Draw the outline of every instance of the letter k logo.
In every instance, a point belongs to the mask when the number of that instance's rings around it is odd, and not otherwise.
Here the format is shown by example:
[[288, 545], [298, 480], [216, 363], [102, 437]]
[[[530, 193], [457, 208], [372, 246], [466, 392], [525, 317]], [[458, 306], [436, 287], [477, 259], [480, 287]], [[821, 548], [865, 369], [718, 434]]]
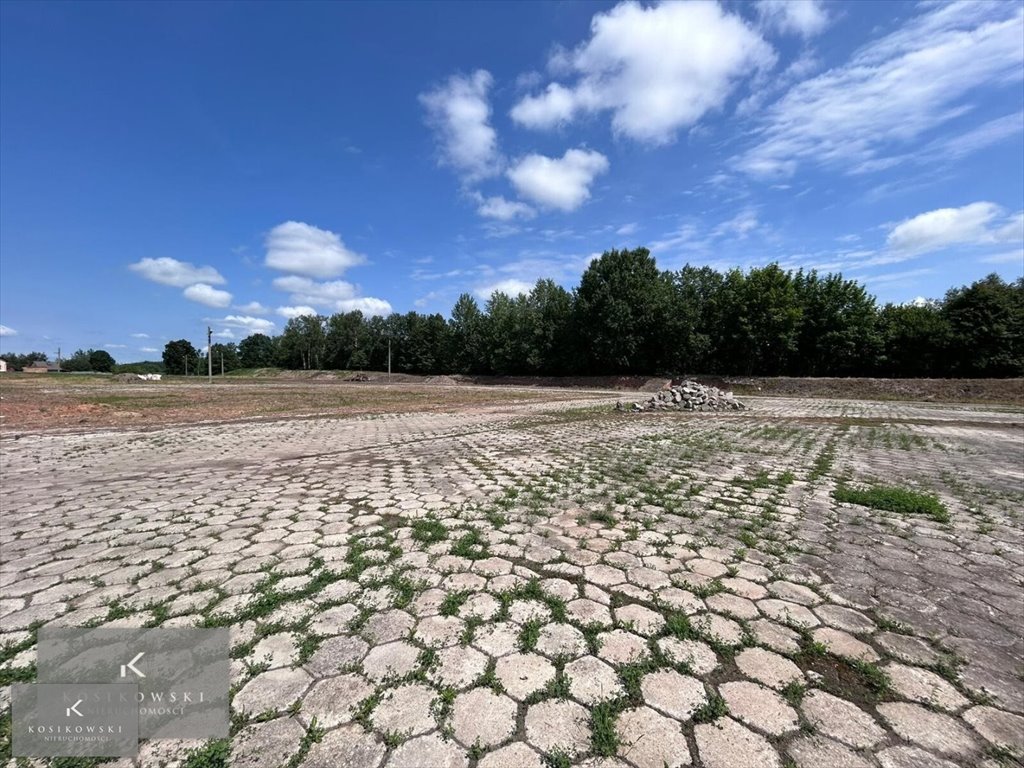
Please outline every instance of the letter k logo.
[[72, 713], [80, 717], [85, 716], [77, 708], [83, 701], [81, 698], [72, 705], [66, 709], [66, 716], [70, 717]]
[[120, 677], [126, 677], [129, 669], [139, 677], [144, 678], [146, 677], [144, 673], [134, 665], [144, 656], [144, 652], [140, 652], [126, 664], [120, 666]]

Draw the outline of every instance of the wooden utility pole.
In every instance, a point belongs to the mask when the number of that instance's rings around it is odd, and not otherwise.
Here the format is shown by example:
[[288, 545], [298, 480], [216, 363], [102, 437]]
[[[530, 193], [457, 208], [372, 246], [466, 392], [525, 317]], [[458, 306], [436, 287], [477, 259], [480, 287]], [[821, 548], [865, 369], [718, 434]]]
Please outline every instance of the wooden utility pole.
[[208, 325], [207, 334], [207, 346], [208, 368], [208, 382], [212, 384], [212, 330]]
[[389, 336], [388, 341], [388, 382], [391, 383], [391, 339]]
[[224, 372], [224, 362], [223, 351], [221, 351], [220, 354], [220, 374], [223, 378]]

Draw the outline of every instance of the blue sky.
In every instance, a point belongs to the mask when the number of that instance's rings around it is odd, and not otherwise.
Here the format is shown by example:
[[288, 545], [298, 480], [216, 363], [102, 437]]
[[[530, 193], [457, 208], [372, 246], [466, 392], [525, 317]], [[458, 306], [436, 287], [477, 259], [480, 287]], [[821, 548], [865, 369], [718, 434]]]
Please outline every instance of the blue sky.
[[0, 351], [106, 348], [120, 361], [157, 358], [167, 339], [204, 340], [208, 323], [222, 340], [239, 340], [253, 331], [280, 332], [288, 317], [305, 311], [446, 312], [461, 292], [517, 291], [546, 276], [571, 288], [590, 259], [611, 247], [648, 246], [665, 269], [684, 265], [814, 267], [861, 279], [882, 302], [931, 297], [993, 271], [1014, 280], [1024, 269], [1024, 7], [1018, 2], [945, 4], [884, 2], [618, 3], [27, 3], [5, 0], [0, 12]]

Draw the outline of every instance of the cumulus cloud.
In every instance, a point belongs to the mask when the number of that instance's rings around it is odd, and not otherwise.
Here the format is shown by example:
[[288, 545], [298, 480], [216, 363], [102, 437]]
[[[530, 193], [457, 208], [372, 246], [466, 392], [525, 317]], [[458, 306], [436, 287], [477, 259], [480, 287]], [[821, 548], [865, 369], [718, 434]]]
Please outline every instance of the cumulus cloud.
[[569, 149], [561, 158], [551, 158], [537, 154], [531, 154], [521, 158], [506, 174], [520, 194], [540, 205], [565, 211], [575, 210], [590, 197], [590, 186], [596, 176], [606, 172], [609, 167], [607, 158], [595, 150]]
[[559, 50], [553, 58], [554, 70], [575, 72], [577, 80], [569, 85], [553, 82], [540, 94], [526, 96], [510, 111], [514, 121], [529, 128], [548, 128], [569, 122], [582, 114], [611, 111], [613, 132], [644, 143], [661, 144], [672, 142], [678, 129], [692, 125], [710, 111], [720, 108], [743, 76], [774, 65], [775, 54], [771, 46], [739, 15], [726, 12], [718, 3], [664, 3], [647, 8], [636, 2], [622, 2], [607, 12], [596, 14], [591, 21], [591, 38], [572, 51]]
[[476, 199], [478, 203], [477, 213], [483, 217], [503, 221], [510, 221], [517, 218], [526, 219], [533, 219], [536, 215], [536, 211], [530, 206], [519, 201], [510, 201], [501, 196], [485, 197], [477, 194]]
[[385, 317], [393, 312], [392, 306], [385, 300], [373, 297], [358, 297], [350, 299], [338, 301], [335, 306], [339, 311], [344, 312], [359, 311], [368, 316], [378, 316]]
[[732, 218], [716, 226], [712, 233], [716, 236], [732, 235], [740, 239], [744, 239], [759, 226], [759, 222], [757, 214], [755, 210], [750, 207], [741, 211]]
[[314, 316], [318, 314], [315, 308], [308, 306], [281, 306], [276, 309], [276, 313], [281, 316], [291, 319], [303, 316]]
[[271, 229], [265, 240], [266, 252], [265, 262], [267, 266], [278, 270], [321, 278], [333, 277], [339, 275], [350, 267], [365, 262], [364, 257], [347, 249], [341, 239], [336, 233], [301, 222], [288, 221]]
[[132, 333], [131, 336], [133, 338], [144, 339], [149, 338], [149, 334], [143, 333]]
[[1024, 241], [1024, 213], [1007, 218], [999, 206], [989, 202], [977, 202], [958, 208], [945, 208], [926, 212], [905, 220], [894, 226], [887, 236], [887, 248], [898, 254], [913, 256], [938, 251], [957, 245], [978, 245]]
[[137, 262], [129, 265], [129, 269], [144, 278], [160, 284], [181, 288], [198, 283], [203, 283], [211, 285], [217, 285], [226, 283], [225, 278], [212, 266], [198, 266], [167, 257], [159, 258], [144, 258]]
[[239, 311], [247, 314], [254, 315], [267, 314], [270, 310], [257, 301], [253, 301], [246, 304], [233, 307]]
[[427, 121], [435, 132], [440, 146], [440, 163], [450, 167], [468, 183], [477, 181], [499, 174], [502, 162], [498, 148], [497, 133], [490, 124], [491, 109], [488, 99], [488, 92], [494, 82], [491, 73], [481, 69], [468, 76], [453, 75], [444, 84], [418, 97], [427, 112]]
[[107, 343], [102, 346], [107, 349], [124, 349], [128, 345], [111, 343]]
[[824, 7], [819, 0], [758, 0], [755, 7], [762, 24], [766, 27], [784, 33], [792, 33], [807, 37], [820, 33], [827, 26], [829, 19]]
[[159, 351], [158, 348], [152, 347], [141, 347], [140, 346], [139, 351], [149, 353], [154, 353]]
[[[327, 307], [338, 312], [361, 311], [365, 314], [386, 316], [392, 312], [391, 305], [385, 300], [372, 297], [360, 297], [356, 285], [343, 281], [316, 282], [310, 279], [297, 276], [285, 276], [274, 279], [273, 284], [276, 289], [289, 293], [291, 301], [302, 309], [310, 309], [309, 305]], [[279, 315], [282, 308], [278, 308]]]
[[4, 325], [0, 325], [0, 337], [9, 337], [17, 335], [17, 331], [14, 329]]
[[232, 299], [232, 294], [226, 291], [214, 288], [209, 284], [199, 283], [185, 288], [183, 295], [188, 299], [207, 306], [220, 308], [229, 306]]
[[242, 315], [228, 315], [223, 318], [205, 318], [206, 322], [216, 323], [223, 326], [242, 329], [254, 333], [268, 333], [273, 331], [275, 324], [271, 321], [266, 319]]
[[[1024, 12], [1018, 4], [1004, 3], [937, 4], [896, 31], [858, 50], [849, 62], [796, 85], [765, 111], [755, 145], [733, 161], [738, 168], [752, 175], [766, 177], [791, 176], [800, 164], [813, 164], [854, 173], [880, 170], [902, 161], [892, 153], [912, 144], [923, 134], [970, 110], [969, 101], [984, 87], [1018, 83], [1024, 71], [1024, 48], [1020, 43]], [[983, 143], [1009, 131], [1008, 123], [996, 123], [981, 134], [967, 137], [967, 144]]]
[[490, 298], [493, 293], [498, 292], [514, 297], [520, 294], [529, 294], [535, 284], [522, 280], [510, 278], [486, 285], [478, 286], [474, 291], [478, 297], [485, 299]]

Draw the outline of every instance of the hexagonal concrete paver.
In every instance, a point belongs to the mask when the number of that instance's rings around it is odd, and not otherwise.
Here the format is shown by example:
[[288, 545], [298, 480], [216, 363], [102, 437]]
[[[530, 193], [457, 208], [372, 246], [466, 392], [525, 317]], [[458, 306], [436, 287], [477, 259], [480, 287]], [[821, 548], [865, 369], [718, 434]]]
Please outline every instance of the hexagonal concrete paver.
[[377, 768], [382, 764], [386, 748], [374, 735], [366, 733], [359, 725], [347, 725], [327, 732], [321, 740], [312, 745], [300, 768]]
[[506, 696], [497, 694], [486, 688], [478, 688], [459, 695], [455, 700], [452, 719], [453, 735], [459, 743], [468, 748], [478, 745], [485, 748], [500, 744], [510, 737], [515, 731], [516, 703]]
[[588, 711], [578, 704], [568, 701], [547, 700], [530, 706], [526, 713], [525, 728], [527, 742], [544, 754], [560, 751], [570, 756], [586, 753], [590, 745], [591, 735]]
[[638, 768], [678, 768], [691, 765], [692, 760], [687, 742], [679, 723], [647, 707], [639, 707], [621, 712], [616, 724], [616, 732], [620, 742], [617, 754]]
[[707, 695], [703, 684], [694, 678], [682, 675], [673, 670], [662, 670], [644, 675], [640, 685], [644, 702], [650, 707], [681, 721], [688, 720], [695, 710], [707, 703]]
[[782, 768], [782, 760], [770, 743], [762, 736], [753, 732], [732, 718], [724, 717], [711, 723], [696, 725], [694, 731], [698, 754], [705, 768], [747, 768], [753, 766], [760, 768]]
[[789, 659], [761, 648], [748, 648], [739, 653], [735, 660], [737, 666], [744, 675], [773, 688], [780, 690], [790, 683], [803, 681], [804, 677], [799, 668]]
[[465, 751], [450, 741], [445, 741], [436, 733], [414, 738], [404, 742], [397, 747], [386, 762], [385, 768], [464, 768], [470, 764]]
[[373, 687], [362, 675], [352, 674], [343, 674], [316, 682], [303, 699], [299, 718], [308, 728], [314, 716], [321, 728], [329, 729], [341, 724], [351, 722], [354, 716], [351, 708], [373, 692]]
[[731, 715], [746, 725], [775, 738], [799, 729], [799, 721], [796, 711], [777, 693], [756, 683], [744, 681], [736, 681], [719, 685], [719, 693], [725, 701]]
[[232, 702], [233, 709], [253, 715], [257, 715], [269, 711], [285, 711], [308, 689], [313, 679], [302, 669], [281, 668], [264, 672], [251, 680], [236, 694]]
[[550, 661], [539, 655], [530, 653], [518, 653], [498, 658], [495, 674], [509, 696], [518, 701], [522, 701], [534, 693], [542, 689], [555, 678], [555, 667]]
[[387, 691], [372, 712], [371, 721], [375, 730], [380, 734], [397, 733], [412, 736], [423, 734], [436, 727], [431, 706], [437, 697], [436, 691], [427, 685], [419, 684], [407, 684]]
[[564, 673], [568, 680], [572, 696], [587, 705], [592, 705], [617, 698], [625, 692], [621, 682], [612, 667], [594, 656], [586, 656], [564, 666]]

